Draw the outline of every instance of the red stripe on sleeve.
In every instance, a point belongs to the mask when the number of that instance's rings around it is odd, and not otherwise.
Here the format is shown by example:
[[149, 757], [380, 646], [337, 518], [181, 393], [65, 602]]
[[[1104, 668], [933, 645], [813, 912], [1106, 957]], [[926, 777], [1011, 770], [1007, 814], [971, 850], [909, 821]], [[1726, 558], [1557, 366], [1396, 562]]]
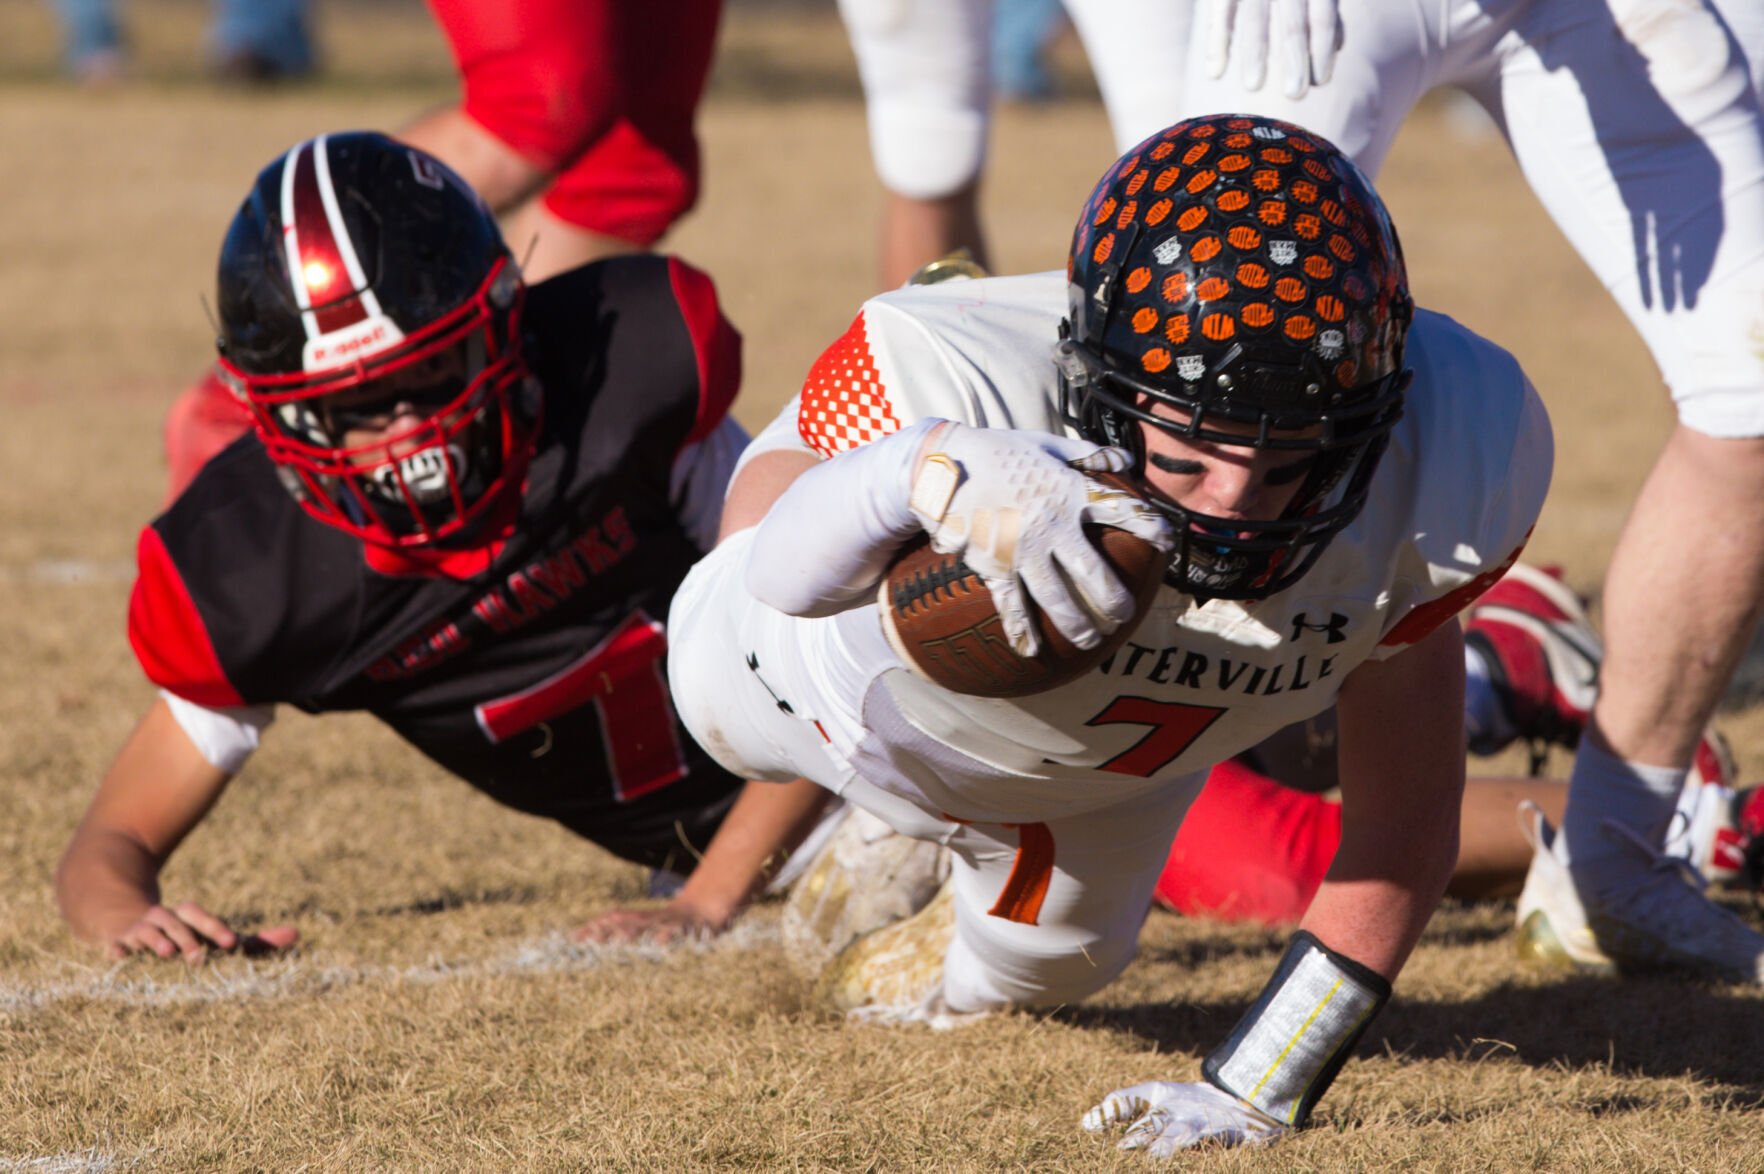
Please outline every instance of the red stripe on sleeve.
[[801, 393], [798, 426], [800, 438], [826, 458], [899, 431], [900, 426], [869, 347], [866, 320], [861, 312], [843, 335], [825, 350], [808, 372]]
[[686, 443], [698, 441], [708, 435], [726, 416], [739, 387], [741, 376], [741, 337], [720, 310], [714, 284], [706, 274], [670, 256], [667, 260], [671, 286], [692, 342], [699, 378], [699, 403], [697, 417]]
[[1420, 604], [1400, 619], [1380, 641], [1381, 646], [1402, 647], [1415, 644], [1462, 611], [1505, 575], [1518, 559], [1525, 546], [1524, 539], [1503, 562], [1437, 599]]
[[225, 676], [202, 619], [156, 529], [145, 528], [137, 546], [138, 575], [131, 596], [128, 620], [130, 642], [141, 666], [152, 682], [196, 704], [214, 707], [240, 706], [245, 702]]

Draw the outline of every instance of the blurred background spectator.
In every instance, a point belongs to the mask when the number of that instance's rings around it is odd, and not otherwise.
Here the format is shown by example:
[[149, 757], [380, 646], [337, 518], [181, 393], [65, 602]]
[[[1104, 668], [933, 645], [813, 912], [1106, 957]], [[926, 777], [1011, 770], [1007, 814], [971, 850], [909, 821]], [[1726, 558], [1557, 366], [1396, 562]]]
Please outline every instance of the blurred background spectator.
[[[316, 67], [306, 0], [213, 0], [206, 50], [209, 68], [218, 77], [228, 81], [260, 83], [307, 75]], [[67, 72], [82, 83], [101, 86], [121, 80], [127, 68], [127, 43], [115, 0], [51, 0], [61, 28], [63, 61]]]

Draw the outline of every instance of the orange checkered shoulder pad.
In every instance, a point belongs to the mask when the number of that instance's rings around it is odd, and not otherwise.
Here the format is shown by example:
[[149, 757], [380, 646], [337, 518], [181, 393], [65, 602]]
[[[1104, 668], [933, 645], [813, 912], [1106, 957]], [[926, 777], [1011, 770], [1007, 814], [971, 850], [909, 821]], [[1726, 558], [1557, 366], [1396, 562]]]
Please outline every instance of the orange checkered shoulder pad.
[[802, 440], [826, 458], [893, 433], [901, 427], [871, 353], [865, 316], [860, 312], [843, 335], [824, 351], [807, 374], [801, 393], [798, 427]]

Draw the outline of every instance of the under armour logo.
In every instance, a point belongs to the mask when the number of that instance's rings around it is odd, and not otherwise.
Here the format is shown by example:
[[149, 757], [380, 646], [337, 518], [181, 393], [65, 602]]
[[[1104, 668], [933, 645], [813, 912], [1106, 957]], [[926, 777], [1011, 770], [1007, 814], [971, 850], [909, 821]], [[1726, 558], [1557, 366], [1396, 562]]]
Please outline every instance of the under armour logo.
[[1306, 631], [1324, 632], [1327, 636], [1326, 643], [1331, 644], [1343, 642], [1347, 639], [1342, 630], [1348, 622], [1349, 616], [1339, 613], [1331, 613], [1329, 621], [1319, 624], [1308, 623], [1306, 612], [1301, 612], [1293, 617], [1293, 628], [1291, 640], [1296, 642], [1301, 639]]
[[746, 655], [746, 665], [773, 698], [779, 709], [784, 713], [794, 715], [794, 710], [788, 701], [778, 696], [772, 688], [759, 673], [759, 662], [756, 654], [751, 652]]

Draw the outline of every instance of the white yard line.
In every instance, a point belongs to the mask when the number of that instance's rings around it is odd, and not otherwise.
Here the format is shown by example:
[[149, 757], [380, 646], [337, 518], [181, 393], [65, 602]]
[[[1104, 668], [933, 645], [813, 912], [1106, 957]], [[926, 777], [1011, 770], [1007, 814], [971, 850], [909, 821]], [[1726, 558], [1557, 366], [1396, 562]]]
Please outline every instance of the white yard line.
[[95, 1174], [138, 1165], [145, 1159], [145, 1155], [124, 1159], [93, 1151], [29, 1158], [12, 1158], [0, 1157], [0, 1174], [89, 1174]]
[[106, 585], [131, 582], [135, 575], [135, 564], [129, 560], [43, 559], [25, 563], [0, 563], [0, 584], [12, 586], [53, 585], [57, 586], [80, 585]]
[[[578, 944], [555, 932], [484, 959], [433, 959], [415, 966], [322, 967], [305, 964], [298, 958], [241, 962], [225, 958], [200, 971], [186, 971], [173, 962], [162, 975], [142, 975], [140, 962], [122, 963], [102, 971], [84, 971], [78, 979], [44, 985], [0, 983], [0, 1016], [30, 1013], [75, 1000], [142, 1006], [175, 1006], [232, 1001], [271, 1000], [318, 995], [355, 986], [442, 983], [482, 977], [588, 971], [611, 965], [657, 964], [682, 955], [749, 949], [778, 940], [776, 923], [744, 923], [714, 942], [693, 942], [670, 946], [640, 945], [607, 946]], [[9, 1169], [0, 1158], [0, 1174]]]

